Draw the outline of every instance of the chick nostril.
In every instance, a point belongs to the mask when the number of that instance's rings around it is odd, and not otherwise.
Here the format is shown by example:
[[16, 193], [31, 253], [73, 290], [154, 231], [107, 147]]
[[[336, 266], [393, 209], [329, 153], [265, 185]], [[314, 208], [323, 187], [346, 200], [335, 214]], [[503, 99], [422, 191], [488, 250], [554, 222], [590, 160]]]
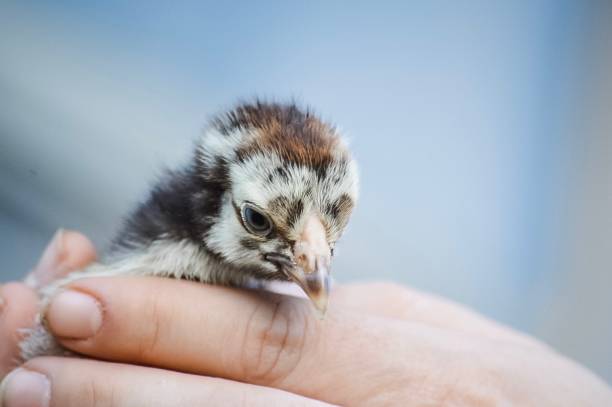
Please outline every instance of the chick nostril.
[[310, 253], [301, 253], [296, 255], [296, 264], [301, 268], [304, 273], [308, 274], [314, 272], [315, 266], [315, 257]]

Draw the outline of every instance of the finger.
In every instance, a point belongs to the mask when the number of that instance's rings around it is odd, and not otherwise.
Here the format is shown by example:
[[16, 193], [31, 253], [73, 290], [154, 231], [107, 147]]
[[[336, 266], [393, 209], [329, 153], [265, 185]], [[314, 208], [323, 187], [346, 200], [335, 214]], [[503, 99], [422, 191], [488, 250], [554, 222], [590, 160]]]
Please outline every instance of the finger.
[[296, 406], [323, 406], [327, 404], [279, 390], [243, 383], [145, 367], [80, 359], [52, 358], [44, 358], [34, 359], [9, 375], [3, 383], [0, 402], [3, 407], [30, 405], [45, 407], [91, 407], [104, 405], [123, 406], [206, 406], [211, 405], [234, 406], [263, 406], [283, 405]]
[[67, 348], [90, 356], [117, 361], [151, 365], [186, 372], [209, 375], [273, 387], [336, 404], [364, 403], [381, 393], [376, 383], [402, 384], [401, 391], [417, 394], [428, 391], [418, 387], [424, 372], [440, 372], [439, 354], [447, 355], [450, 348], [458, 355], [468, 354], [485, 341], [479, 337], [470, 337], [417, 322], [375, 317], [332, 304], [325, 319], [318, 319], [307, 301], [292, 297], [274, 295], [262, 296], [257, 293], [160, 278], [114, 277], [86, 279], [74, 282], [68, 290], [53, 298], [45, 316], [51, 330]]
[[18, 343], [23, 339], [21, 333], [24, 329], [31, 328], [34, 322], [34, 318], [37, 308], [37, 296], [34, 291], [23, 284], [19, 283], [9, 283], [0, 287], [0, 374], [0, 378], [2, 377], [19, 364], [19, 354]]
[[405, 350], [410, 346], [422, 350], [423, 345], [411, 343], [421, 337], [406, 338], [399, 321], [373, 319], [360, 313], [348, 312], [332, 305], [324, 321], [318, 319], [307, 300], [277, 295], [261, 296], [256, 293], [184, 281], [147, 277], [113, 277], [78, 280], [53, 299], [45, 315], [49, 328], [65, 347], [86, 355], [109, 360], [142, 364], [266, 385], [336, 404], [351, 404], [372, 396], [374, 379], [405, 367], [403, 363]]
[[346, 307], [362, 312], [378, 316], [422, 323], [490, 339], [511, 341], [528, 346], [544, 346], [540, 342], [489, 319], [484, 317], [462, 305], [446, 299], [401, 285], [387, 282], [373, 282], [369, 283], [354, 283], [338, 286], [332, 293], [331, 301]]
[[46, 248], [41, 258], [36, 266], [28, 275], [24, 281], [27, 285], [33, 288], [39, 288], [46, 285], [52, 281], [73, 271], [83, 268], [96, 259], [96, 252], [94, 247], [90, 240], [79, 232], [60, 229], [56, 233]]

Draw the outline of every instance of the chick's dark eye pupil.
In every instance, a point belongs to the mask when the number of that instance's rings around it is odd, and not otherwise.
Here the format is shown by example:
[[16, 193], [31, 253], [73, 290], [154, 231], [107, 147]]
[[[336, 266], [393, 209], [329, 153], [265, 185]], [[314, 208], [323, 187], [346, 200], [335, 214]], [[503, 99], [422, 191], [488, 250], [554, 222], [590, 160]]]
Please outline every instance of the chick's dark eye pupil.
[[269, 223], [266, 217], [260, 213], [256, 211], [251, 208], [246, 208], [245, 213], [247, 222], [249, 223], [251, 227], [259, 231], [263, 231], [269, 228]]

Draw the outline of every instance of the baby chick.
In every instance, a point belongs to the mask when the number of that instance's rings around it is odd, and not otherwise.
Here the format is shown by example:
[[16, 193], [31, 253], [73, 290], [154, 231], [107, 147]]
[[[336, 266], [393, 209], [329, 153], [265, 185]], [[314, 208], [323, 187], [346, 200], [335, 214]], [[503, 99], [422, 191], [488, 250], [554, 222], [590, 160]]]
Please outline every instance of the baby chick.
[[[322, 121], [311, 113], [292, 104], [255, 103], [239, 105], [232, 110], [213, 119], [197, 144], [193, 158], [183, 169], [168, 173], [153, 189], [148, 198], [128, 218], [113, 245], [108, 259], [102, 264], [96, 264], [42, 289], [43, 304], [61, 287], [79, 278], [116, 275], [149, 275], [196, 280], [204, 283], [243, 286], [253, 281], [277, 280], [292, 281], [298, 284], [320, 312], [325, 312], [328, 297], [330, 264], [334, 246], [345, 228], [357, 199], [358, 185], [357, 167], [346, 145], [334, 127]], [[21, 344], [22, 356], [26, 360], [36, 356], [65, 353], [40, 322]]]

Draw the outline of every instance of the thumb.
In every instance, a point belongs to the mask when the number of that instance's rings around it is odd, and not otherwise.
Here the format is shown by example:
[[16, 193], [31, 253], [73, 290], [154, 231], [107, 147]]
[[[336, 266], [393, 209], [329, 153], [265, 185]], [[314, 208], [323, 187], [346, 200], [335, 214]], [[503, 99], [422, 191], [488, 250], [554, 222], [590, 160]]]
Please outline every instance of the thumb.
[[55, 234], [45, 250], [38, 263], [30, 273], [25, 277], [24, 283], [30, 287], [36, 289], [46, 285], [52, 281], [71, 272], [84, 267], [96, 259], [96, 252], [94, 247], [90, 240], [82, 234], [78, 232], [69, 230], [59, 229]]

